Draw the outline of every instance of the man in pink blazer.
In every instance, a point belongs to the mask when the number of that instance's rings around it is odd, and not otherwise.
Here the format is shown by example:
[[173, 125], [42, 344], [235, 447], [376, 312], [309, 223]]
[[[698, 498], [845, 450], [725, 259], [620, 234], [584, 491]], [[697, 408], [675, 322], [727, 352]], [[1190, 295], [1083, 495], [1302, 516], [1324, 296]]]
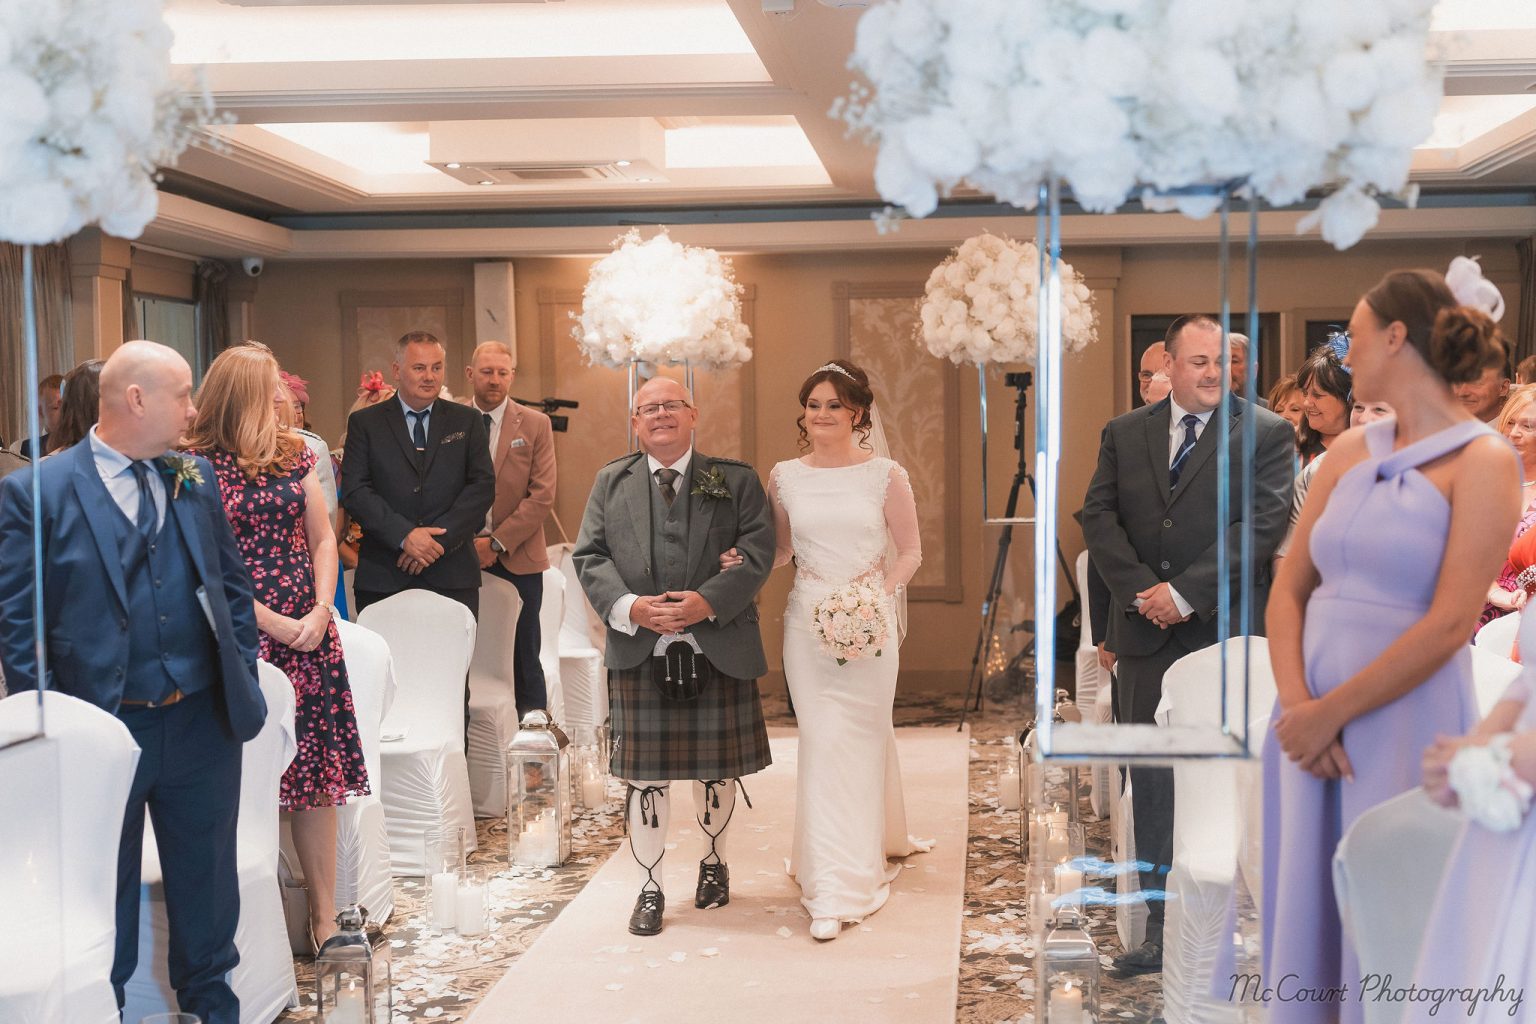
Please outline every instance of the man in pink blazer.
[[519, 404], [508, 396], [516, 373], [510, 348], [497, 340], [478, 345], [465, 372], [473, 391], [474, 407], [484, 416], [495, 475], [495, 497], [482, 532], [475, 543], [481, 569], [515, 585], [524, 604], [517, 625], [514, 646], [515, 696], [519, 717], [547, 705], [545, 679], [539, 657], [542, 641], [540, 625], [544, 570], [550, 567], [542, 527], [555, 502], [556, 466], [550, 418], [542, 412]]

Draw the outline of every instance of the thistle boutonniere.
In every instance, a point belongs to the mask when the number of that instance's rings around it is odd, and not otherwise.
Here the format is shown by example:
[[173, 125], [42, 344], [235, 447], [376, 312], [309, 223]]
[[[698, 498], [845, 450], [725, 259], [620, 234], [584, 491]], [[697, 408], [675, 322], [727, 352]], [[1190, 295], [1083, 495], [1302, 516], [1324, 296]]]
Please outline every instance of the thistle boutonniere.
[[204, 482], [203, 477], [195, 459], [189, 456], [167, 454], [158, 460], [162, 472], [172, 483], [172, 500], [178, 498], [183, 485], [191, 484], [200, 485]]
[[731, 495], [728, 489], [723, 472], [717, 467], [713, 467], [707, 473], [701, 470], [696, 471], [694, 481], [695, 485], [690, 493], [713, 499], [730, 499]]

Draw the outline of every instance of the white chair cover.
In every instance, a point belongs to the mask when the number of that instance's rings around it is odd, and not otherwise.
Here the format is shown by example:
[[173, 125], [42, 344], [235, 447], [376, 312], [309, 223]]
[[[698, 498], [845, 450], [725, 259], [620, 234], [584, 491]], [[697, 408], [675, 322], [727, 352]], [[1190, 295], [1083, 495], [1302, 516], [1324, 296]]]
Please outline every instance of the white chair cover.
[[[10, 1024], [116, 1024], [119, 1015], [109, 977], [114, 956], [117, 848], [125, 806], [140, 753], [127, 728], [114, 716], [60, 692], [43, 694], [46, 736], [0, 751], [0, 765], [10, 783], [0, 788], [0, 903], [5, 919], [0, 926], [0, 1020]], [[38, 694], [24, 691], [0, 701], [0, 734], [30, 731], [37, 722]]]
[[[1081, 602], [1080, 619], [1080, 639], [1076, 654], [1076, 703], [1093, 722], [1110, 722], [1111, 716], [1099, 717], [1111, 709], [1110, 684], [1109, 675], [1099, 663], [1097, 646], [1093, 642], [1090, 618], [1088, 575], [1089, 553], [1085, 550], [1079, 554], [1075, 564], [1075, 573]], [[1107, 815], [1110, 801], [1119, 793], [1111, 793], [1112, 778], [1117, 772], [1110, 762], [1095, 762], [1089, 770], [1090, 806], [1093, 814], [1101, 819]]]
[[[334, 903], [337, 910], [356, 902], [367, 908], [370, 921], [381, 924], [391, 919], [394, 907], [393, 884], [381, 789], [380, 727], [395, 694], [396, 685], [388, 646], [380, 635], [355, 623], [336, 619], [345, 660], [371, 792], [368, 796], [354, 797], [337, 810], [336, 883]], [[289, 814], [282, 815], [282, 847], [296, 878], [302, 879], [302, 870], [292, 840]]]
[[421, 876], [425, 868], [424, 832], [431, 827], [463, 826], [469, 851], [477, 848], [465, 755], [464, 689], [476, 636], [475, 619], [463, 605], [428, 591], [411, 589], [369, 606], [359, 618], [359, 624], [383, 636], [391, 652], [398, 691], [381, 729], [381, 791], [389, 839], [392, 870], [396, 876]]
[[[1358, 954], [1362, 974], [1388, 976], [1405, 985], [1412, 979], [1422, 939], [1445, 868], [1465, 820], [1458, 813], [1435, 805], [1419, 788], [1379, 804], [1358, 817], [1338, 845], [1333, 860], [1333, 877], [1336, 899], [1344, 930]], [[1364, 1004], [1365, 1024], [1397, 1024], [1409, 1004], [1393, 1000], [1367, 1000]]]
[[1470, 650], [1472, 659], [1472, 674], [1479, 719], [1486, 716], [1511, 684], [1521, 674], [1522, 666], [1497, 652], [1502, 648], [1473, 646]]
[[566, 723], [560, 640], [561, 627], [565, 616], [566, 584], [564, 574], [552, 567], [543, 571], [543, 592], [540, 614], [541, 641], [540, 662], [544, 670], [546, 683], [546, 709], [555, 723]]
[[1474, 646], [1506, 658], [1511, 656], [1518, 633], [1522, 612], [1516, 611], [1497, 618], [1486, 624], [1474, 635]]
[[488, 573], [482, 573], [479, 617], [489, 627], [478, 631], [469, 673], [470, 693], [467, 758], [472, 806], [476, 817], [501, 817], [507, 812], [506, 749], [519, 727], [514, 684], [514, 653], [517, 622], [522, 610], [522, 600], [514, 584]]
[[[606, 637], [605, 628], [586, 599], [577, 576], [572, 555], [572, 544], [552, 545], [548, 550], [552, 567], [559, 570], [565, 581], [564, 614], [560, 630], [559, 650], [564, 722], [569, 727], [602, 725], [608, 720], [607, 680], [601, 643]], [[594, 631], [599, 639], [594, 641]]]
[[[1175, 809], [1172, 869], [1169, 876], [1164, 938], [1164, 1018], [1171, 1024], [1221, 1024], [1240, 1020], [1240, 1007], [1211, 996], [1211, 974], [1223, 944], [1232, 941], [1227, 929], [1228, 907], [1246, 828], [1244, 798], [1260, 769], [1254, 760], [1183, 761], [1174, 763]], [[1214, 645], [1175, 661], [1164, 677], [1162, 698], [1156, 717], [1159, 725], [1219, 725], [1221, 721], [1221, 662], [1223, 646]], [[1264, 637], [1237, 637], [1227, 640], [1229, 720], [1248, 723], [1249, 742], [1256, 752], [1264, 734], [1254, 726], [1255, 718], [1267, 719], [1277, 693]], [[1244, 647], [1250, 651], [1248, 703], [1242, 697]]]
[[[277, 875], [279, 819], [278, 796], [281, 777], [296, 753], [294, 689], [285, 675], [269, 663], [259, 662], [259, 684], [268, 709], [266, 722], [256, 737], [244, 744], [237, 843], [240, 907], [236, 938], [240, 961], [229, 980], [240, 1002], [241, 1024], [269, 1024], [287, 1008], [298, 1006], [296, 982], [282, 906]], [[147, 815], [141, 874], [138, 968], [126, 987], [124, 1019], [129, 1022], [177, 1008], [167, 971], [168, 928], [162, 874], [153, 830]]]

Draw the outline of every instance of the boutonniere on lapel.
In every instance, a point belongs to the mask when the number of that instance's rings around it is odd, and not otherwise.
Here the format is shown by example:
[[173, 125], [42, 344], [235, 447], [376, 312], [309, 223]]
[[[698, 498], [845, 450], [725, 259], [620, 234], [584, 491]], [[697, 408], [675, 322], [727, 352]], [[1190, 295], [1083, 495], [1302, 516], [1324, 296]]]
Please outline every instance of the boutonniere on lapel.
[[183, 485], [201, 485], [204, 481], [200, 470], [195, 459], [189, 456], [169, 454], [158, 458], [160, 470], [172, 483], [172, 501], [178, 497]]
[[727, 487], [723, 473], [717, 466], [710, 469], [707, 473], [701, 470], [696, 471], [694, 481], [695, 485], [690, 493], [713, 499], [730, 499], [731, 495]]

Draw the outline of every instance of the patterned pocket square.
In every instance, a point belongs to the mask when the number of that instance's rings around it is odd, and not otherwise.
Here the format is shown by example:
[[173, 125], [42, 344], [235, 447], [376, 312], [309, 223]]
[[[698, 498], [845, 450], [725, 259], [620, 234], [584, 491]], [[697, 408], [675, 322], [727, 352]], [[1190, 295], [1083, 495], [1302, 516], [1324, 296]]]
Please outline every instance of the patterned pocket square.
[[444, 437], [440, 443], [442, 445], [446, 445], [456, 441], [461, 440], [467, 436], [466, 432], [461, 431], [450, 434]]
[[518, 437], [511, 440], [509, 446], [510, 447], [514, 448], [526, 446], [527, 442], [525, 438]]

